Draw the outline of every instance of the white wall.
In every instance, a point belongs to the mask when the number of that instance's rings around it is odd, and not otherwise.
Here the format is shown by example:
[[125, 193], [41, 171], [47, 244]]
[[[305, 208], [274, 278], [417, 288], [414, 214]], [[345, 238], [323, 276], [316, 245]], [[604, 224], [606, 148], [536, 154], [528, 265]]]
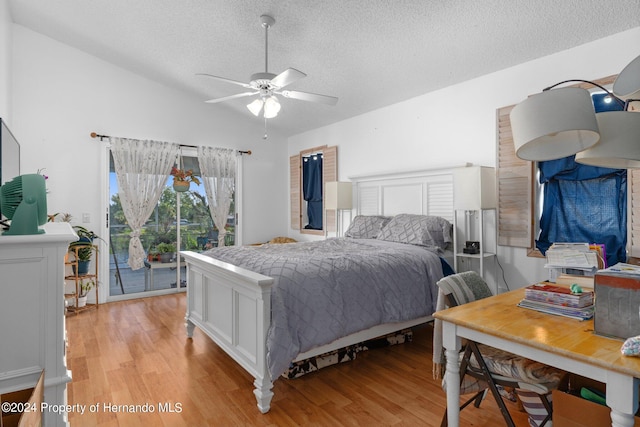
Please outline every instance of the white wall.
[[[260, 242], [285, 233], [287, 225], [286, 208], [288, 196], [278, 189], [287, 186], [287, 169], [276, 167], [286, 155], [286, 139], [272, 131], [268, 142], [261, 140], [264, 132], [259, 120], [253, 127], [249, 117], [239, 117], [220, 108], [212, 108], [197, 97], [162, 85], [115, 66], [18, 25], [11, 24], [12, 47], [10, 88], [13, 94], [11, 108], [11, 130], [21, 144], [21, 173], [34, 173], [42, 168], [48, 176], [48, 212], [70, 212], [74, 218], [72, 224], [81, 224], [103, 236], [109, 235], [104, 220], [108, 205], [107, 157], [106, 143], [90, 137], [90, 132], [123, 137], [168, 141], [192, 145], [210, 145], [253, 151], [252, 156], [244, 156], [242, 238], [245, 243]], [[108, 250], [103, 246], [100, 276], [108, 277]], [[101, 298], [104, 302], [109, 287], [101, 287]], [[82, 221], [85, 212], [91, 218], [87, 224]]]
[[287, 186], [287, 169], [278, 167], [286, 155], [286, 139], [272, 131], [268, 141], [262, 141], [263, 130], [258, 120], [253, 127], [250, 117], [240, 117], [221, 108], [213, 108], [195, 96], [167, 87], [122, 69], [18, 25], [13, 24], [13, 120], [11, 128], [22, 147], [21, 164], [23, 173], [34, 173], [39, 169], [45, 169], [48, 176], [48, 207], [50, 212], [69, 212], [79, 221], [83, 213], [89, 213], [92, 221], [86, 226], [106, 233], [102, 220], [106, 202], [100, 198], [100, 189], [104, 182], [98, 165], [105, 160], [103, 143], [89, 137], [91, 132], [115, 136], [169, 141], [192, 145], [209, 145], [252, 150], [253, 155], [244, 157], [244, 242], [266, 241], [274, 236], [286, 233], [287, 219], [286, 214], [287, 194], [273, 189]]
[[[351, 176], [382, 172], [424, 169], [456, 165], [466, 162], [488, 166], [496, 166], [496, 109], [516, 103], [550, 85], [566, 79], [574, 78], [591, 80], [618, 73], [640, 53], [640, 27], [597, 41], [424, 95], [329, 126], [289, 138], [289, 156], [303, 149], [325, 144], [338, 146], [338, 180], [347, 180]], [[547, 279], [543, 260], [527, 257], [524, 249], [500, 247], [498, 253], [508, 283], [511, 288], [520, 287], [535, 281]], [[289, 229], [289, 236], [296, 238], [306, 238]]]
[[2, 0], [0, 3], [0, 118], [6, 121], [10, 124], [10, 106], [12, 93], [11, 92], [11, 51], [12, 42], [11, 35], [12, 21], [7, 1]]

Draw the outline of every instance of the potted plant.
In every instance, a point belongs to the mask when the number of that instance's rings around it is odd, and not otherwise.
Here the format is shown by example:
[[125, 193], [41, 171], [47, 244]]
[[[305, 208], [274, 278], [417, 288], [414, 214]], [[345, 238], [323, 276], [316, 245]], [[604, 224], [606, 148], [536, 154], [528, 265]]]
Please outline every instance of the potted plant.
[[150, 250], [148, 253], [148, 260], [149, 262], [153, 262], [159, 260], [159, 253], [158, 251], [154, 249], [155, 250]]
[[160, 263], [166, 263], [171, 262], [175, 255], [176, 249], [176, 245], [173, 243], [160, 243], [156, 246], [156, 250], [160, 256]]
[[69, 247], [69, 251], [73, 253], [76, 257], [78, 266], [76, 271], [76, 266], [72, 264], [73, 273], [79, 275], [84, 275], [88, 273], [89, 267], [89, 263], [92, 257], [94, 249], [92, 246], [94, 239], [101, 239], [98, 235], [92, 231], [82, 226], [77, 225], [72, 227], [79, 237], [78, 241], [70, 243]]
[[88, 292], [95, 287], [95, 281], [91, 280], [86, 281], [82, 280], [81, 279], [80, 286], [80, 292], [78, 296], [77, 305], [77, 307], [84, 307], [86, 304], [87, 300]]
[[200, 184], [200, 180], [193, 172], [193, 170], [182, 170], [172, 166], [171, 174], [174, 178], [173, 183], [173, 187], [176, 192], [184, 192], [189, 190], [190, 185], [191, 181], [198, 185]]
[[77, 274], [76, 271], [76, 265], [72, 264], [73, 273], [79, 275], [84, 275], [88, 274], [89, 268], [89, 264], [91, 260], [93, 253], [94, 248], [90, 244], [81, 242], [74, 242], [70, 245], [70, 249], [76, 257], [77, 261]]
[[100, 239], [98, 235], [92, 231], [82, 226], [76, 225], [72, 227], [78, 236], [79, 238], [78, 242], [91, 243], [97, 238]]

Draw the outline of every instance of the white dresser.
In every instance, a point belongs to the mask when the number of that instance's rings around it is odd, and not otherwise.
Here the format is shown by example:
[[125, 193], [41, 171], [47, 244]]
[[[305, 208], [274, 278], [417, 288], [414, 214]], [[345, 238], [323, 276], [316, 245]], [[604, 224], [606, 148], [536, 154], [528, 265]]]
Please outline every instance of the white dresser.
[[[66, 388], [71, 379], [71, 372], [67, 370], [65, 354], [64, 275], [64, 258], [70, 242], [78, 240], [69, 223], [48, 223], [44, 226], [46, 234], [19, 236], [0, 236], [0, 394], [35, 386], [42, 369], [45, 373], [44, 402], [49, 405], [61, 405], [67, 402]], [[48, 427], [68, 425], [67, 416], [46, 410], [43, 414], [44, 425]]]

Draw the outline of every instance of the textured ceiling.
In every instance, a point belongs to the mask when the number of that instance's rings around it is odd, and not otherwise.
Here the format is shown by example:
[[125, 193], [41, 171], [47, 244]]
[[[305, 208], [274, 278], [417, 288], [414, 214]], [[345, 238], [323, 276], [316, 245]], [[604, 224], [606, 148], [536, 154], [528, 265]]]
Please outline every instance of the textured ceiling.
[[[14, 22], [107, 61], [165, 84], [194, 94], [204, 101], [245, 91], [242, 87], [197, 76], [206, 73], [248, 82], [252, 73], [265, 71], [264, 32], [259, 19], [262, 14], [272, 15], [277, 22], [269, 31], [269, 71], [277, 74], [291, 66], [308, 75], [287, 88], [339, 97], [338, 105], [330, 106], [288, 99], [281, 100], [283, 111], [268, 124], [288, 136], [333, 123], [469, 79], [560, 51], [640, 25], [640, 0], [319, 0], [315, 1], [275, 0], [8, 0]], [[250, 97], [209, 105], [213, 113], [218, 109], [232, 109], [247, 120], [256, 120], [245, 107]]]

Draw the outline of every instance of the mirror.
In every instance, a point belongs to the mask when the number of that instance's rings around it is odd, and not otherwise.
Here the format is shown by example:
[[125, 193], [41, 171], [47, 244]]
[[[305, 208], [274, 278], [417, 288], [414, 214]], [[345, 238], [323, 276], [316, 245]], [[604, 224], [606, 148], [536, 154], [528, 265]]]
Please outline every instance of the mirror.
[[11, 132], [6, 125], [6, 122], [0, 118], [0, 185], [4, 184], [16, 177], [20, 175], [20, 148], [19, 144]]

